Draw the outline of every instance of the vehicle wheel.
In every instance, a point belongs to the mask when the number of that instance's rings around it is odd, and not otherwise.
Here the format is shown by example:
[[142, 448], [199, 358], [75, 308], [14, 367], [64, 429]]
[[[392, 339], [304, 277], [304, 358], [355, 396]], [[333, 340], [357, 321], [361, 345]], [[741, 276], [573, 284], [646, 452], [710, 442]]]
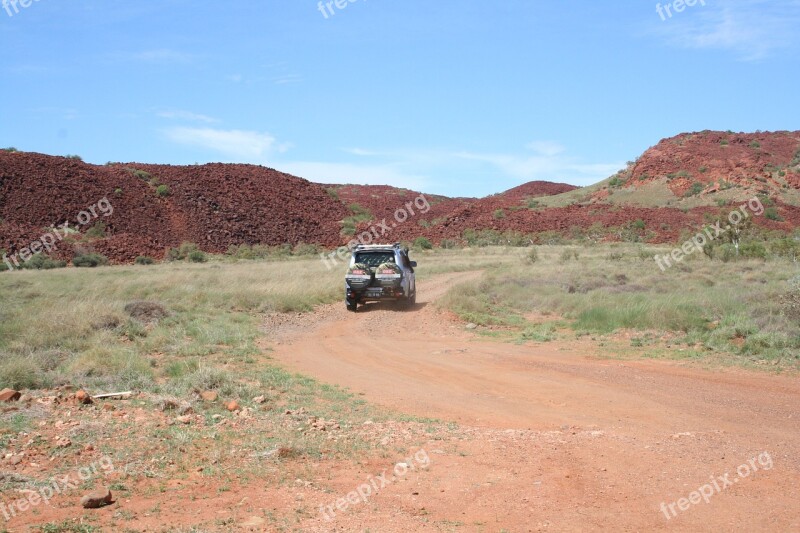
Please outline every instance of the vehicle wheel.
[[411, 296], [403, 300], [403, 307], [406, 309], [410, 309], [414, 307], [416, 303], [416, 292], [414, 292]]
[[347, 310], [353, 312], [357, 312], [357, 302], [354, 300], [346, 299], [345, 301]]

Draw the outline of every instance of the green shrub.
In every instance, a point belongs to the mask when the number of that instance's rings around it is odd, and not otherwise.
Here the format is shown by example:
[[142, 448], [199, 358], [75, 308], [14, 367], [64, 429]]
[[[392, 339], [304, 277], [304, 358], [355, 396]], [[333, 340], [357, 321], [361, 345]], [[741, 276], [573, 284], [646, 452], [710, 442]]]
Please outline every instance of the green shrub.
[[766, 259], [767, 257], [767, 252], [766, 247], [762, 243], [754, 241], [749, 241], [744, 243], [740, 244], [739, 253], [741, 257], [747, 258]]
[[8, 152], [18, 152], [18, 150], [14, 147], [7, 147], [9, 148], [4, 148], [1, 150]]
[[146, 171], [133, 168], [126, 168], [125, 170], [135, 177], [141, 179], [145, 181], [149, 181], [151, 179], [151, 175]]
[[429, 239], [423, 236], [420, 236], [414, 240], [413, 247], [419, 249], [425, 250], [429, 250], [433, 248], [433, 246]]
[[114, 195], [118, 197], [122, 196], [123, 192], [123, 189], [121, 188], [116, 188], [114, 191]]
[[161, 184], [163, 185], [158, 185], [156, 192], [157, 196], [161, 197], [165, 197], [170, 196], [171, 192], [170, 193], [170, 189], [167, 185]]
[[191, 262], [198, 263], [203, 263], [207, 261], [207, 257], [205, 253], [199, 250], [194, 250], [187, 255], [187, 259]]
[[319, 254], [321, 250], [319, 246], [315, 244], [301, 243], [296, 244], [292, 252], [292, 255], [299, 256], [303, 256], [314, 255]]
[[137, 258], [136, 256], [134, 263], [137, 265], [151, 265], [155, 263], [154, 259], [148, 256], [138, 256]]
[[106, 236], [106, 226], [104, 222], [99, 221], [86, 231], [86, 237], [97, 238], [102, 238]]
[[616, 176], [610, 180], [609, 185], [611, 187], [619, 187], [623, 185], [625, 183], [622, 179], [617, 176]]
[[779, 214], [775, 207], [767, 207], [764, 212], [764, 217], [770, 220], [777, 221], [782, 221], [784, 220]]
[[699, 182], [694, 182], [691, 186], [684, 194], [684, 197], [689, 197], [694, 196], [702, 192], [706, 188], [703, 184]]
[[80, 254], [75, 256], [72, 261], [75, 267], [87, 267], [91, 268], [99, 266], [103, 266], [108, 264], [108, 259], [100, 253], [87, 253], [85, 254]]
[[37, 253], [26, 262], [20, 264], [20, 268], [24, 269], [41, 270], [46, 270], [67, 267], [67, 261], [53, 259], [41, 253]]
[[761, 146], [759, 142], [755, 140], [751, 142], [749, 146], [754, 149], [759, 149]]
[[633, 227], [639, 230], [643, 230], [647, 227], [646, 226], [645, 222], [641, 219], [637, 219], [637, 220], [633, 222]]
[[66, 155], [65, 157], [68, 159], [79, 161], [83, 161], [82, 157], [78, 155], [70, 154]]
[[448, 239], [442, 239], [439, 244], [439, 247], [443, 249], [453, 249], [457, 248], [458, 244], [456, 241]]
[[0, 360], [0, 388], [10, 388], [16, 390], [39, 388], [42, 384], [41, 378], [42, 374], [41, 370], [30, 358], [24, 357], [15, 357], [3, 356]]
[[505, 218], [505, 211], [502, 209], [498, 209], [494, 211], [493, 216], [494, 219], [501, 219]]
[[729, 145], [729, 141], [727, 139], [723, 139], [720, 141], [720, 145], [725, 146]]
[[183, 242], [179, 247], [175, 248], [170, 248], [166, 253], [165, 258], [167, 261], [171, 261], [186, 260], [191, 252], [200, 250], [196, 244], [189, 242]]

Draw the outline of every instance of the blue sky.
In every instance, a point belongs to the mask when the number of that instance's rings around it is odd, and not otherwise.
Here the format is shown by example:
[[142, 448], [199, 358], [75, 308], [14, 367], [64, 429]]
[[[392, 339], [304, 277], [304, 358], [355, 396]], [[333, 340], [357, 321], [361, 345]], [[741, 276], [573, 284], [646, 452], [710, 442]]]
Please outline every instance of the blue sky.
[[80, 154], [87, 162], [128, 161], [180, 164], [213, 161], [259, 163], [320, 182], [382, 183], [453, 196], [484, 196], [536, 179], [587, 185], [607, 177], [663, 138], [687, 131], [718, 129], [740, 131], [800, 129], [800, 0], [703, 0], [677, 11], [672, 2], [663, 2], [660, 16], [653, 1], [539, 0], [472, 1], [457, 0], [358, 0], [321, 7], [317, 0], [26, 0], [0, 9], [1, 73], [0, 146], [53, 154]]

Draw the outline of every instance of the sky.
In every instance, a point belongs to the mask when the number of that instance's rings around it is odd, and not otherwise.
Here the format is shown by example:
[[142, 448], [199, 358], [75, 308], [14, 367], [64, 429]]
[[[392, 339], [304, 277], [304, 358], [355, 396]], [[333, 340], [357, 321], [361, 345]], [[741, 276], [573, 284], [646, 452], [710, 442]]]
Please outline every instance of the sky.
[[0, 0], [0, 146], [55, 155], [75, 154], [94, 164], [111, 161], [180, 164], [227, 162], [260, 164], [322, 183], [386, 184], [450, 196], [487, 196], [535, 179], [585, 186], [606, 178], [665, 137], [700, 130], [800, 130], [800, 0], [677, 0], [673, 2], [572, 0], [336, 0], [73, 0]]

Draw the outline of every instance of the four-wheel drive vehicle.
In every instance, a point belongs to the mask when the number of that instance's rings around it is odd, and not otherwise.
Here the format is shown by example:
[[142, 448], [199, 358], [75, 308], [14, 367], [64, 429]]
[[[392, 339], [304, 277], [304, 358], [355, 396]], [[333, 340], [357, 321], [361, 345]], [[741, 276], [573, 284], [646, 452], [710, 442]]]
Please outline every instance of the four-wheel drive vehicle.
[[354, 248], [345, 280], [345, 301], [348, 310], [356, 312], [358, 305], [370, 301], [397, 301], [409, 307], [414, 305], [416, 298], [415, 276], [414, 269], [418, 264], [408, 258], [408, 251], [399, 244], [387, 244], [385, 245], [359, 245]]

